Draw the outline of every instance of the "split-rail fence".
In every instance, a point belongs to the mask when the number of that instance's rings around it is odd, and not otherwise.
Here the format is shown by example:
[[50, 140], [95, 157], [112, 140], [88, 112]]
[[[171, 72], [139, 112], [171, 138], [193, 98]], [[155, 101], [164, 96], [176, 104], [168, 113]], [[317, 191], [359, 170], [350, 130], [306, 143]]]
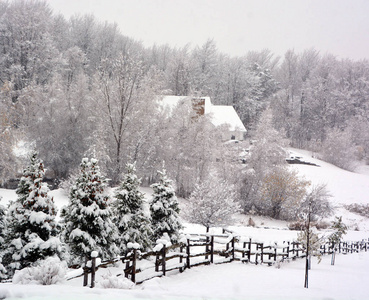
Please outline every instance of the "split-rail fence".
[[[129, 252], [125, 255], [112, 260], [97, 263], [95, 256], [83, 266], [83, 285], [88, 287], [88, 278], [91, 273], [91, 280], [90, 287], [95, 287], [95, 274], [97, 270], [117, 263], [121, 261], [124, 267], [122, 275], [130, 279], [133, 283], [139, 284], [147, 280], [157, 277], [165, 276], [168, 272], [176, 270], [180, 272], [193, 267], [204, 265], [228, 263], [234, 261], [238, 261], [255, 264], [266, 264], [270, 265], [290, 259], [303, 258], [306, 252], [301, 243], [294, 241], [285, 241], [281, 243], [266, 243], [240, 236], [236, 236], [229, 232], [224, 231], [224, 234], [194, 234], [188, 235], [177, 244], [172, 245], [163, 243], [156, 246], [153, 251], [142, 253], [137, 249], [131, 248]], [[331, 254], [334, 252], [346, 254], [362, 251], [367, 251], [369, 247], [369, 239], [356, 242], [342, 242], [338, 244], [328, 243], [323, 244], [320, 249], [321, 254]]]

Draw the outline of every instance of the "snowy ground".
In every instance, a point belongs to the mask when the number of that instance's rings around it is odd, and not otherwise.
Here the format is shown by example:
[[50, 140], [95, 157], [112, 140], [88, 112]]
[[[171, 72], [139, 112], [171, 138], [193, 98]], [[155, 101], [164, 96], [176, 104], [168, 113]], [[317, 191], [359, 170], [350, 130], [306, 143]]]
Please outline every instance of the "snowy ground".
[[[237, 262], [221, 265], [216, 265], [193, 268], [181, 274], [171, 273], [166, 277], [153, 279], [132, 288], [123, 290], [116, 289], [82, 288], [82, 278], [78, 278], [59, 285], [47, 286], [4, 284], [0, 284], [0, 299], [99, 299], [245, 299], [315, 299], [368, 299], [367, 284], [369, 280], [369, 251], [357, 254], [337, 255], [336, 266], [330, 266], [330, 257], [324, 257], [322, 263], [318, 265], [314, 261], [310, 275], [310, 284], [309, 289], [303, 289], [304, 275], [304, 261], [300, 260], [284, 263], [280, 269], [263, 265], [250, 265]], [[316, 159], [308, 152], [290, 148], [292, 154], [320, 166], [292, 165], [303, 176], [314, 184], [326, 183], [329, 190], [332, 195], [332, 202], [336, 207], [336, 215], [342, 215], [344, 222], [351, 227], [344, 240], [355, 241], [369, 238], [369, 219], [349, 212], [343, 208], [343, 204], [360, 203], [369, 203], [369, 174], [367, 167], [358, 168], [359, 173], [348, 172]], [[271, 242], [296, 239], [297, 231], [290, 231], [287, 227], [287, 222], [279, 221], [264, 217], [237, 215], [235, 225], [229, 228], [240, 235], [265, 242]], [[62, 189], [50, 191], [59, 209], [68, 203], [67, 195]], [[0, 204], [5, 206], [11, 200], [16, 200], [15, 190], [0, 189], [0, 194], [3, 198]], [[114, 274], [122, 272], [122, 267], [99, 270], [97, 274], [97, 287], [102, 279], [102, 275], [107, 272]], [[186, 224], [185, 233], [204, 233], [206, 228], [195, 224]], [[249, 217], [253, 217], [256, 227], [246, 227]], [[142, 188], [148, 199], [151, 192], [150, 188]], [[221, 228], [212, 229], [214, 233], [220, 233]], [[328, 235], [328, 231], [322, 233]]]
[[[330, 258], [325, 256], [320, 264], [314, 261], [309, 276], [309, 289], [304, 289], [304, 259], [282, 264], [280, 269], [263, 265], [251, 265], [235, 262], [227, 264], [199, 267], [188, 270], [181, 274], [175, 273], [165, 277], [153, 279], [127, 290], [94, 288], [82, 287], [82, 278], [78, 278], [60, 285], [49, 286], [0, 284], [0, 299], [4, 296], [8, 299], [66, 299], [70, 300], [99, 299], [109, 300], [114, 299], [242, 299], [256, 299], [260, 300], [269, 299], [333, 299], [340, 300], [355, 299], [359, 300], [368, 299], [367, 285], [369, 278], [369, 251], [357, 254], [338, 255], [334, 266], [330, 266]], [[97, 285], [102, 276], [97, 272]]]

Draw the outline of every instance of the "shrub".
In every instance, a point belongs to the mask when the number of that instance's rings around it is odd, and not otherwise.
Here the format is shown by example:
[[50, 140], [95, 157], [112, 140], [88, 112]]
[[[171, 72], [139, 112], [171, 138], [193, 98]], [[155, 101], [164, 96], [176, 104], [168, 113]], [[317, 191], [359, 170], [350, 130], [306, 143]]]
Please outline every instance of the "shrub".
[[33, 284], [50, 285], [58, 283], [64, 281], [67, 269], [67, 265], [66, 262], [61, 262], [59, 258], [55, 257], [50, 257], [46, 259], [38, 262], [37, 262], [35, 266], [22, 269], [23, 270], [16, 271], [12, 281], [15, 284]]
[[288, 224], [289, 231], [290, 230], [298, 230], [300, 231], [304, 229], [305, 227], [305, 222], [301, 220], [297, 221], [296, 221]]
[[101, 288], [110, 289], [108, 288], [121, 289], [131, 289], [134, 285], [134, 283], [128, 279], [124, 277], [118, 277], [114, 275], [112, 275], [109, 271], [109, 273], [102, 275], [102, 279], [103, 280], [99, 281], [98, 286]]
[[346, 205], [343, 207], [347, 210], [353, 213], [355, 213], [365, 217], [369, 218], [369, 204], [361, 204], [353, 203], [355, 204]]

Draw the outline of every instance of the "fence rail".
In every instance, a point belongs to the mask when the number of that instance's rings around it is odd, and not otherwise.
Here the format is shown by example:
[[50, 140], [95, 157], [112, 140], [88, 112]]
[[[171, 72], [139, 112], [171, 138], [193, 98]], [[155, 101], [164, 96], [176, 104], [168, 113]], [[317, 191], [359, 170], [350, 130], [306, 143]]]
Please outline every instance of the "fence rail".
[[[193, 267], [204, 265], [226, 263], [234, 261], [238, 261], [255, 264], [266, 264], [271, 265], [280, 261], [305, 257], [305, 249], [301, 244], [295, 241], [285, 241], [279, 244], [275, 243], [271, 244], [258, 241], [254, 241], [250, 238], [246, 239], [241, 236], [235, 236], [229, 232], [226, 234], [219, 235], [207, 234], [188, 235], [186, 239], [175, 245], [167, 245], [163, 244], [155, 246], [154, 251], [143, 253], [136, 249], [131, 249], [127, 255], [108, 261], [103, 262], [97, 266], [96, 262], [96, 258], [92, 258], [90, 262], [85, 264], [83, 271], [84, 278], [83, 283], [84, 287], [88, 285], [88, 275], [91, 274], [91, 287], [95, 286], [95, 272], [99, 269], [115, 263], [121, 261], [125, 267], [122, 274], [133, 282], [139, 284], [147, 280], [157, 277], [165, 276], [168, 272], [176, 270], [182, 272], [186, 269]], [[345, 254], [363, 251], [368, 251], [369, 245], [369, 239], [356, 242], [326, 243], [321, 246], [320, 251], [322, 255], [329, 254], [336, 252]]]

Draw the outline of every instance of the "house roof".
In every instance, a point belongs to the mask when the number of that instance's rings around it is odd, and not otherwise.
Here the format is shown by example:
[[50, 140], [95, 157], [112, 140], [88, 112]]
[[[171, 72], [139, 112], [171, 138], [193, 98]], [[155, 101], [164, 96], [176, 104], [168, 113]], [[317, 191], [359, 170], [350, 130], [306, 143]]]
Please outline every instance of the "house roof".
[[[241, 120], [238, 115], [233, 106], [217, 105], [212, 105], [210, 97], [200, 97], [205, 100], [205, 114], [210, 116], [211, 121], [214, 126], [219, 126], [224, 124], [229, 126], [229, 131], [238, 131], [245, 132], [247, 131]], [[162, 108], [169, 109], [170, 114], [175, 107], [179, 104], [184, 102], [191, 101], [192, 97], [188, 96], [163, 96], [161, 102]]]
[[219, 126], [224, 124], [229, 125], [229, 130], [232, 131], [240, 131], [245, 132], [247, 131], [243, 123], [235, 110], [233, 106], [217, 105], [212, 105], [210, 111], [211, 122], [216, 126]]

